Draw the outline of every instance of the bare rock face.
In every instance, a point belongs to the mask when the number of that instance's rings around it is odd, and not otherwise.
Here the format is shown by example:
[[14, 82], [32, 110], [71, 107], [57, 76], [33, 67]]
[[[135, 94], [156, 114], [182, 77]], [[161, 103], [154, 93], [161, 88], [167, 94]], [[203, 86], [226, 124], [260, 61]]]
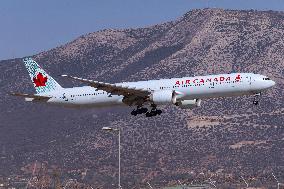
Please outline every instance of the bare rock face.
[[[251, 178], [252, 185], [263, 186], [272, 182], [270, 177], [272, 171], [283, 180], [283, 166], [284, 130], [283, 126], [284, 116], [283, 91], [284, 61], [284, 13], [269, 11], [239, 11], [215, 9], [192, 10], [177, 20], [146, 28], [118, 30], [110, 29], [84, 35], [67, 44], [33, 56], [63, 87], [79, 86], [82, 84], [56, 77], [65, 73], [97, 80], [111, 82], [129, 81], [237, 72], [252, 72], [267, 75], [277, 82], [276, 86], [262, 95], [260, 106], [253, 107], [251, 97], [204, 100], [203, 106], [192, 111], [179, 109], [175, 107], [165, 107], [162, 116], [153, 118], [131, 117], [128, 109], [115, 108], [99, 110], [93, 109], [67, 109], [39, 104], [30, 104], [6, 94], [11, 91], [34, 92], [30, 80], [20, 59], [0, 61], [0, 96], [0, 141], [1, 147], [0, 176], [17, 175], [31, 177], [23, 167], [29, 167], [34, 162], [45, 164], [46, 169], [37, 169], [36, 175], [51, 175], [52, 167], [59, 167], [64, 178], [75, 178], [82, 184], [106, 188], [115, 188], [117, 173], [117, 138], [113, 135], [101, 131], [102, 126], [122, 127], [122, 184], [125, 188], [146, 187], [148, 181], [157, 187], [175, 183], [178, 179], [184, 182], [202, 182], [212, 175], [220, 187], [240, 186], [240, 175]], [[205, 176], [199, 176], [201, 171]]]

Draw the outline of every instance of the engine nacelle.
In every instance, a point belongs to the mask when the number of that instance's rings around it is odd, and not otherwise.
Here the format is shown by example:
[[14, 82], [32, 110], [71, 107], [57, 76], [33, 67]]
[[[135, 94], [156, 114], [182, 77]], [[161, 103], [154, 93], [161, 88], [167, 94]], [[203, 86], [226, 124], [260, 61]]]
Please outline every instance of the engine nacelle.
[[201, 106], [201, 99], [196, 99], [192, 100], [183, 100], [179, 102], [176, 103], [176, 105], [183, 109], [193, 109], [193, 108]]
[[154, 91], [150, 96], [150, 100], [154, 102], [156, 105], [160, 105], [175, 104], [176, 102], [176, 96], [175, 91], [169, 90], [161, 90], [157, 91]]

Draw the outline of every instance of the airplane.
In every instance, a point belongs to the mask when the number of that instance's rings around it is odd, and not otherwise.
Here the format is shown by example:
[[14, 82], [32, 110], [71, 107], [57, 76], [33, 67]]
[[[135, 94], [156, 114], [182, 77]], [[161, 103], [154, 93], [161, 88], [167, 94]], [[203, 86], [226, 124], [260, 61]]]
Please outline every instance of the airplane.
[[254, 95], [253, 105], [258, 105], [261, 92], [274, 86], [275, 82], [269, 78], [260, 74], [248, 73], [236, 73], [189, 77], [153, 80], [132, 82], [110, 83], [101, 82], [67, 75], [60, 75], [63, 77], [79, 81], [86, 84], [88, 86], [68, 88], [63, 88], [50, 76], [31, 58], [25, 58], [23, 60], [36, 91], [36, 94], [11, 93], [11, 95], [24, 97], [25, 101], [36, 102], [44, 102], [48, 104], [62, 105], [66, 107], [102, 107], [122, 105], [133, 106], [136, 108], [131, 112], [131, 115], [145, 114], [148, 117], [157, 116], [163, 112], [157, 106], [170, 105], [174, 105], [184, 109], [190, 109], [201, 106], [201, 100], [211, 98], [240, 96], [247, 95]]

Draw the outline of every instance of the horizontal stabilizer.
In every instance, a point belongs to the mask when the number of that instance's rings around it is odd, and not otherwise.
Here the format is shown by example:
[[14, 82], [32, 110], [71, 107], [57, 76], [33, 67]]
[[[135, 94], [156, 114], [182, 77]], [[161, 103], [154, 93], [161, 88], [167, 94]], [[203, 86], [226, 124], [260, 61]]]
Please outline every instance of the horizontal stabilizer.
[[27, 98], [35, 100], [46, 100], [46, 101], [50, 99], [52, 97], [38, 95], [30, 94], [16, 93], [12, 93], [14, 92], [10, 93], [9, 94], [13, 96], [18, 96]]

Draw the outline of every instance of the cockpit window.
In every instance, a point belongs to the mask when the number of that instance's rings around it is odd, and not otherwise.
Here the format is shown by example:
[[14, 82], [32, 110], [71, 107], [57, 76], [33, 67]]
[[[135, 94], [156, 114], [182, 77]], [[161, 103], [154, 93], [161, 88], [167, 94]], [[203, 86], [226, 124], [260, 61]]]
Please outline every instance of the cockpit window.
[[270, 78], [263, 78], [263, 80], [270, 80]]

